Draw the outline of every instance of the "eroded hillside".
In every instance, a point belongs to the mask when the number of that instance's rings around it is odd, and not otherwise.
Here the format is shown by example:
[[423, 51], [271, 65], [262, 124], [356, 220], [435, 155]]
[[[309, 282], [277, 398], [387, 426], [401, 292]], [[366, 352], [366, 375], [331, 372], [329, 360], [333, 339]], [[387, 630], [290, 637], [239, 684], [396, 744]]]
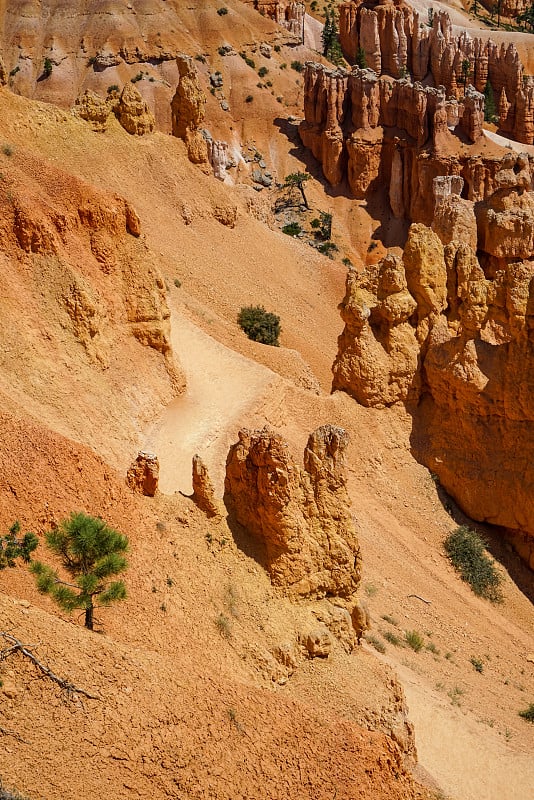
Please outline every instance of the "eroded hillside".
[[[207, 100], [205, 123], [217, 137], [232, 126], [240, 153], [259, 152], [277, 177], [305, 167], [292, 122], [275, 120], [295, 113], [302, 75], [276, 67], [294, 99], [287, 105], [256, 86], [258, 74], [239, 55], [221, 56], [217, 50], [225, 42], [257, 59], [261, 42], [270, 42], [277, 65], [305, 55], [298, 47], [275, 54], [288, 32], [236, 1], [223, 16], [212, 2], [179, 13], [178, 3], [133, 4], [123, 19], [123, 4], [109, 4], [116, 40], [89, 9], [66, 22], [51, 5], [45, 31], [62, 19], [65, 59], [52, 67], [63, 109], [3, 91], [0, 126], [4, 296], [0, 520], [5, 530], [16, 519], [41, 536], [74, 508], [100, 515], [130, 537], [127, 601], [98, 613], [104, 633], [92, 635], [37, 592], [25, 567], [2, 571], [1, 626], [29, 644], [54, 670], [99, 698], [69, 701], [18, 655], [3, 662], [1, 734], [6, 746], [1, 779], [32, 797], [203, 797], [416, 798], [440, 788], [453, 798], [527, 796], [532, 784], [532, 727], [516, 715], [532, 698], [532, 607], [529, 601], [529, 572], [496, 538], [502, 564], [504, 604], [498, 608], [474, 596], [445, 560], [441, 541], [462, 517], [410, 453], [411, 419], [400, 405], [388, 409], [364, 408], [343, 392], [330, 393], [331, 369], [343, 324], [337, 306], [343, 297], [346, 267], [276, 229], [271, 211], [278, 189], [254, 190], [246, 160], [225, 184], [189, 160], [186, 143], [165, 133], [177, 81], [174, 45], [192, 56]], [[87, 30], [122, 61], [99, 72], [83, 60], [83, 75], [95, 76], [102, 96], [112, 69], [126, 82], [152, 54], [148, 23], [163, 36], [156, 12], [164, 6], [177, 17], [171, 56], [156, 65], [158, 76], [172, 67], [165, 93], [152, 107], [160, 129], [141, 137], [129, 135], [112, 113], [102, 133], [68, 110], [75, 92], [63, 95], [60, 82], [81, 58], [80, 30]], [[354, 244], [350, 256], [364, 255], [377, 220], [347, 197], [328, 197], [315, 179], [308, 190], [313, 211], [334, 210], [337, 241]], [[240, 306], [260, 303], [282, 319], [281, 348], [249, 342], [235, 323]], [[136, 494], [125, 486], [126, 472], [140, 449], [154, 449], [160, 458], [159, 492], [153, 498]], [[209, 90], [209, 75], [220, 62], [224, 86], [235, 80], [230, 113]], [[388, 648], [383, 661], [357, 639], [367, 624], [362, 600], [369, 606], [373, 638]], [[197, 459], [193, 498], [190, 467], [199, 452], [213, 486], [209, 505], [199, 499], [208, 484]], [[418, 629], [426, 644], [420, 653], [399, 644], [407, 631]], [[39, 32], [42, 8], [27, 6]], [[144, 39], [143, 60], [128, 62], [130, 45], [137, 55]], [[144, 97], [156, 77], [136, 82]], [[400, 669], [412, 709], [392, 668]], [[35, 50], [33, 81], [44, 51]], [[471, 767], [458, 771], [459, 750]], [[483, 675], [473, 668], [472, 658], [483, 662]]]

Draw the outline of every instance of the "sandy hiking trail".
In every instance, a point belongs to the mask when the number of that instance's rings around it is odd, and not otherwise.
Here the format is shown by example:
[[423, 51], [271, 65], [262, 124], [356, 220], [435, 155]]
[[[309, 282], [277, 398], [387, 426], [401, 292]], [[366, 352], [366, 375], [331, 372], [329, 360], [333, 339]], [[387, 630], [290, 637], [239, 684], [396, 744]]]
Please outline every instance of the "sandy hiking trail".
[[218, 495], [223, 494], [223, 475], [220, 466], [225, 464], [230, 444], [236, 441], [241, 418], [248, 409], [259, 401], [279, 379], [271, 370], [244, 357], [215, 340], [181, 314], [174, 311], [171, 319], [172, 345], [185, 373], [187, 385], [185, 393], [170, 404], [148, 433], [145, 448], [157, 453], [160, 465], [160, 490], [167, 495], [179, 491], [188, 494], [192, 492], [192, 458], [197, 452], [207, 464]]

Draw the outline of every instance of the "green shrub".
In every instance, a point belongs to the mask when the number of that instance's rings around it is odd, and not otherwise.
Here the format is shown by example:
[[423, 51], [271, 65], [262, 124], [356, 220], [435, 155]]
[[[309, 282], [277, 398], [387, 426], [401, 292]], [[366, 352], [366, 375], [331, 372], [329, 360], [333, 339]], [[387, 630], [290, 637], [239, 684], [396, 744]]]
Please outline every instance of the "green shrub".
[[217, 13], [219, 16], [223, 16], [228, 14], [228, 9], [225, 7], [219, 7], [221, 8], [217, 9]]
[[518, 712], [519, 716], [528, 721], [534, 724], [534, 703], [530, 703], [527, 709], [522, 711]]
[[500, 590], [502, 579], [496, 568], [495, 563], [487, 554], [484, 541], [478, 533], [464, 525], [459, 527], [445, 539], [444, 548], [452, 564], [460, 574], [461, 578], [469, 584], [476, 595], [487, 599], [494, 603], [502, 601], [502, 594]]
[[254, 100], [253, 95], [247, 95], [245, 99], [246, 104], [247, 103], [250, 103]]
[[381, 618], [385, 621], [394, 626], [398, 626], [399, 622], [397, 618], [396, 618], [392, 615], [387, 614], [383, 614]]
[[304, 64], [300, 61], [299, 60], [295, 60], [291, 62], [291, 68], [299, 73], [303, 72], [304, 68]]
[[141, 81], [143, 78], [143, 72], [138, 72], [131, 80], [131, 82], [134, 83]]
[[52, 62], [49, 58], [45, 58], [43, 68], [43, 75], [47, 78], [52, 74], [53, 66]]
[[336, 244], [330, 241], [327, 241], [320, 244], [317, 248], [319, 252], [331, 259], [333, 259], [333, 253], [337, 252], [338, 248]]
[[383, 654], [386, 652], [386, 648], [383, 642], [377, 637], [372, 634], [369, 634], [365, 636], [366, 641], [370, 644], [379, 652]]
[[[202, 54], [196, 54], [195, 56], [195, 60], [199, 61], [201, 63], [206, 63], [206, 59], [204, 55]], [[219, 49], [221, 49], [220, 47]]]
[[476, 657], [472, 656], [470, 659], [470, 662], [474, 668], [477, 672], [482, 673], [483, 671], [484, 666], [482, 660]]
[[299, 235], [303, 231], [299, 223], [294, 221], [287, 224], [282, 227], [282, 232], [287, 235], [295, 237]]
[[382, 633], [385, 640], [391, 644], [395, 646], [402, 646], [401, 639], [392, 631], [387, 630]]
[[421, 651], [424, 645], [424, 641], [422, 636], [415, 630], [410, 631], [405, 631], [405, 640], [407, 645], [417, 653]]
[[174, 285], [178, 288], [180, 288], [182, 284], [181, 283], [180, 279], [176, 278], [174, 280]]
[[267, 67], [263, 66], [258, 70], [258, 76], [261, 78], [265, 77], [268, 73], [269, 71]]
[[274, 45], [274, 50], [276, 53], [280, 53], [281, 52], [281, 48], [280, 45]]
[[219, 632], [224, 638], [229, 639], [231, 636], [231, 624], [229, 619], [221, 612], [215, 620], [215, 624]]
[[114, 92], [118, 92], [117, 93], [120, 91], [120, 87], [116, 84], [112, 84], [107, 87], [107, 93], [110, 94]]
[[261, 343], [274, 346], [279, 346], [280, 324], [280, 318], [271, 312], [267, 312], [263, 306], [248, 306], [241, 308], [237, 320], [241, 328], [251, 340]]

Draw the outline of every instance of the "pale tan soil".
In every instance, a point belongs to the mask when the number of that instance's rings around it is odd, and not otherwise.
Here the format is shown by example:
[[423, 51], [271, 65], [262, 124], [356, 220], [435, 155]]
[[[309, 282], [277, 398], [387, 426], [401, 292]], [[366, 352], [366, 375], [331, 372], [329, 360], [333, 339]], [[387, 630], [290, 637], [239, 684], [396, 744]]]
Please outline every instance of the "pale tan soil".
[[[175, 490], [189, 491], [190, 458], [196, 450], [207, 458], [218, 492], [222, 491], [225, 451], [241, 425], [271, 425], [284, 434], [298, 457], [311, 430], [328, 421], [350, 430], [349, 485], [363, 553], [363, 588], [377, 634], [417, 629], [440, 653], [387, 646], [387, 658], [399, 668], [413, 711], [421, 763], [445, 793], [458, 800], [474, 797], [530, 800], [534, 728], [516, 714], [534, 700], [533, 608], [520, 586], [532, 589], [532, 579], [505, 546], [499, 552], [518, 585], [506, 576], [504, 605], [496, 607], [476, 598], [451, 569], [441, 550], [442, 537], [456, 525], [444, 509], [430, 476], [410, 455], [410, 419], [405, 412], [366, 410], [341, 393], [329, 397], [330, 371], [342, 325], [336, 305], [343, 297], [345, 268], [266, 226], [246, 212], [249, 190], [225, 188], [187, 162], [182, 144], [160, 133], [137, 141], [114, 124], [101, 136], [65, 113], [3, 93], [0, 141], [12, 143], [22, 164], [30, 151], [104, 190], [123, 194], [138, 211], [145, 240], [168, 281], [175, 352], [188, 377], [188, 389], [163, 412], [157, 402], [143, 425], [133, 426], [119, 386], [108, 386], [105, 373], [84, 361], [82, 348], [64, 334], [70, 359], [56, 384], [58, 358], [47, 349], [47, 317], [23, 291], [4, 293], [5, 312], [32, 346], [25, 358], [7, 348], [3, 351], [0, 521], [4, 529], [16, 518], [40, 534], [76, 506], [101, 515], [130, 535], [129, 601], [101, 614], [106, 634], [89, 634], [37, 594], [23, 567], [1, 574], [0, 624], [28, 642], [41, 642], [39, 652], [60, 672], [103, 697], [80, 708], [70, 705], [17, 659], [5, 666], [0, 725], [23, 737], [2, 736], [2, 771], [12, 784], [36, 798], [77, 800], [81, 797], [302, 798], [410, 798], [410, 790], [387, 740], [380, 731], [367, 735], [358, 723], [387, 731], [394, 687], [390, 673], [367, 646], [348, 657], [339, 647], [328, 661], [303, 661], [283, 686], [272, 680], [271, 648], [290, 639], [312, 616], [307, 604], [292, 605], [273, 591], [246, 538], [238, 549], [225, 522], [211, 523]], [[335, 209], [334, 224], [363, 257], [376, 220], [345, 197], [326, 197], [315, 180], [309, 194], [315, 209]], [[131, 496], [122, 480], [137, 447], [154, 446], [162, 459], [161, 494], [153, 500]], [[282, 316], [281, 349], [249, 342], [234, 322], [240, 306], [259, 302]], [[289, 142], [260, 118], [242, 123], [282, 174], [303, 165]], [[122, 367], [125, 382], [143, 393], [152, 369], [146, 349], [138, 345]], [[237, 226], [232, 230], [212, 218], [213, 205], [237, 204]], [[72, 366], [95, 384], [94, 395], [79, 392]], [[214, 623], [222, 612], [229, 620], [231, 636], [226, 641]], [[37, 374], [44, 385], [37, 397], [28, 390]], [[458, 686], [462, 691], [459, 710], [448, 697]], [[2, 154], [1, 170], [9, 177], [12, 162]], [[482, 675], [471, 666], [471, 656], [483, 660]], [[470, 758], [461, 769], [457, 747]], [[395, 625], [380, 619], [383, 613], [396, 618]], [[37, 278], [52, 282], [53, 270]]]

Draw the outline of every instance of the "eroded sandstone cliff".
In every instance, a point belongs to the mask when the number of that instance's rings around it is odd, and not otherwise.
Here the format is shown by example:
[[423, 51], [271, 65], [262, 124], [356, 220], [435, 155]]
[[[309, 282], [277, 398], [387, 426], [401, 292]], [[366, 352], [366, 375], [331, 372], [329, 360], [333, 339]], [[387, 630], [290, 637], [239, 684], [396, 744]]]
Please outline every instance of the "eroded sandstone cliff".
[[[534, 567], [534, 507], [532, 491], [534, 476], [530, 455], [534, 447], [534, 408], [533, 395], [534, 353], [534, 196], [520, 184], [527, 184], [528, 164], [525, 159], [520, 179], [513, 170], [503, 169], [494, 176], [499, 187], [486, 201], [473, 204], [458, 197], [462, 187], [455, 178], [436, 179], [434, 231], [421, 224], [412, 224], [402, 258], [391, 254], [359, 274], [352, 270], [348, 273], [346, 295], [340, 309], [346, 326], [339, 339], [339, 351], [334, 366], [333, 388], [347, 391], [364, 405], [381, 407], [401, 401], [407, 403], [413, 415], [412, 445], [416, 454], [439, 477], [441, 482], [471, 517], [528, 534], [518, 548], [527, 561]], [[478, 232], [478, 255], [468, 237]]]
[[238, 442], [230, 449], [227, 461], [225, 485], [225, 502], [230, 512], [264, 547], [264, 562], [274, 584], [283, 588], [292, 596], [317, 597], [329, 596], [343, 598], [353, 605], [360, 580], [360, 550], [350, 511], [350, 502], [347, 491], [344, 461], [349, 435], [342, 429], [326, 424], [310, 435], [304, 454], [304, 468], [300, 467], [291, 456], [288, 445], [281, 436], [268, 429], [260, 431], [240, 430]]

